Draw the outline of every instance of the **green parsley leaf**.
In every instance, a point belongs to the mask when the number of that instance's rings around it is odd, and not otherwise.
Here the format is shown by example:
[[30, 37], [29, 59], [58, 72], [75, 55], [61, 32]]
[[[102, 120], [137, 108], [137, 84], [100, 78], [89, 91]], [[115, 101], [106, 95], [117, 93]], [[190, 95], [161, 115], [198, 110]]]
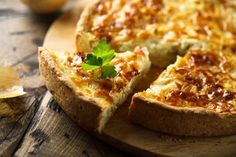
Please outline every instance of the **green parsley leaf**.
[[113, 78], [118, 75], [117, 74], [117, 73], [114, 66], [103, 66], [102, 69], [102, 77], [101, 75], [102, 79], [109, 78]]
[[88, 54], [85, 59], [85, 63], [87, 64], [101, 66], [103, 63], [103, 61], [101, 57], [97, 57], [91, 54]]
[[94, 48], [93, 52], [96, 57], [101, 57], [103, 61], [103, 65], [107, 65], [115, 56], [114, 53], [115, 55], [115, 50], [113, 50], [111, 46], [104, 41], [103, 40], [99, 42], [97, 47]]
[[97, 46], [93, 49], [93, 53], [92, 54], [88, 54], [85, 59], [85, 63], [84, 63], [81, 65], [84, 70], [96, 70], [100, 69], [101, 71], [101, 77], [102, 79], [109, 78], [113, 78], [118, 75], [115, 69], [115, 66], [109, 65], [109, 64], [115, 56], [115, 50], [113, 50], [111, 46], [104, 41], [100, 41]]
[[85, 70], [94, 70], [99, 68], [100, 66], [93, 65], [89, 65], [89, 64], [84, 63], [80, 66]]

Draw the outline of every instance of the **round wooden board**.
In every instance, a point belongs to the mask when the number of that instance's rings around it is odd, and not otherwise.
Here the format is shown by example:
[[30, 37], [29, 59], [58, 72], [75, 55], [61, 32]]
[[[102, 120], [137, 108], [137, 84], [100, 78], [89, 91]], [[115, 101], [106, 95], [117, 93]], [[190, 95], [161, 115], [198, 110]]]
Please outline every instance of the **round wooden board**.
[[[110, 144], [111, 144], [120, 149], [130, 152], [139, 156], [156, 156], [160, 155], [165, 156], [176, 156], [180, 157], [191, 156], [215, 156], [236, 156], [236, 136], [205, 138], [183, 137], [172, 136], [156, 132], [151, 131], [136, 125], [130, 123], [127, 116], [128, 106], [130, 102], [130, 97], [125, 104], [121, 106], [110, 120], [105, 128], [103, 133], [97, 137]], [[72, 9], [68, 11], [55, 21], [49, 30], [44, 41], [44, 47], [53, 50], [68, 50], [72, 51], [75, 50], [75, 34], [74, 36], [77, 21], [79, 18], [81, 12], [86, 4], [88, 4], [88, 0], [80, 0]], [[148, 80], [145, 80], [146, 83], [139, 86], [137, 90], [141, 90], [146, 88], [151, 81], [153, 81], [160, 71], [161, 70], [152, 68], [149, 74]], [[52, 96], [48, 93], [45, 99], [49, 99], [47, 98]]]

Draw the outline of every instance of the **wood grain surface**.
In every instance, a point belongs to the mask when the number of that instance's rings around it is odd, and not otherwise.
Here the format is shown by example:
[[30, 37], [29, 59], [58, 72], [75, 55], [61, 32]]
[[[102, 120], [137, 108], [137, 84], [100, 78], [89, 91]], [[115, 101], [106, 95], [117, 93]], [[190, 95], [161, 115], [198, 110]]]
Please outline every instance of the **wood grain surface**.
[[51, 23], [65, 11], [72, 6], [73, 6], [76, 0], [71, 0], [62, 11], [51, 15], [38, 15], [33, 13], [24, 5], [18, 0], [0, 0], [0, 43], [1, 47], [0, 54], [0, 66], [11, 66], [17, 69], [28, 95], [23, 97], [12, 99], [0, 100], [0, 157], [10, 156], [27, 157], [27, 156], [60, 157], [122, 157], [131, 156], [117, 150], [110, 146], [98, 140], [81, 129], [70, 120], [52, 99], [49, 104], [45, 99], [43, 103], [41, 102], [46, 90], [39, 76], [37, 56], [37, 47], [42, 46], [45, 35]]

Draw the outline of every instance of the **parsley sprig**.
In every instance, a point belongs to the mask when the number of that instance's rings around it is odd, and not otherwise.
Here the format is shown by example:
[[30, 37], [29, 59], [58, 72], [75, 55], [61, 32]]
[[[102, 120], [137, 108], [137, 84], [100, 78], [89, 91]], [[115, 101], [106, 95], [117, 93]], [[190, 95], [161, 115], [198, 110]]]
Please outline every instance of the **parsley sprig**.
[[115, 70], [115, 66], [111, 65], [110, 64], [111, 60], [115, 57], [115, 50], [108, 44], [104, 41], [100, 41], [97, 46], [93, 49], [93, 53], [92, 54], [88, 54], [85, 59], [85, 63], [84, 63], [81, 65], [83, 69], [87, 71], [90, 70], [94, 71], [100, 69], [101, 71], [101, 75], [99, 76], [103, 79], [108, 78], [115, 78], [113, 77], [117, 76], [117, 71]]

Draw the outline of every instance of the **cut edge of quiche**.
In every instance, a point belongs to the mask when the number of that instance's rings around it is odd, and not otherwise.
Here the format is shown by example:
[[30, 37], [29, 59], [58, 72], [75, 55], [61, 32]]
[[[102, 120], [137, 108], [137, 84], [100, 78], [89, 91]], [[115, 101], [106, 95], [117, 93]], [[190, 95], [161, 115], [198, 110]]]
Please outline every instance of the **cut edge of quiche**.
[[60, 52], [54, 52], [42, 47], [39, 50], [39, 67], [41, 75], [48, 89], [65, 112], [77, 123], [86, 130], [101, 133], [105, 125], [114, 112], [126, 99], [140, 79], [145, 76], [150, 67], [150, 63], [147, 49], [138, 47], [132, 52], [125, 52], [117, 55], [113, 59], [110, 64], [114, 65], [117, 71], [118, 75], [113, 78], [109, 78], [103, 79], [95, 77], [97, 75], [89, 71], [86, 71], [81, 68], [81, 63], [84, 59], [84, 54], [80, 53]]
[[131, 121], [150, 129], [170, 134], [185, 136], [218, 136], [231, 135], [236, 133], [236, 56], [232, 50], [226, 48], [226, 50], [215, 50], [209, 51], [197, 50], [191, 50], [183, 57], [179, 57], [175, 63], [167, 67], [167, 69], [161, 73], [157, 80], [155, 80], [147, 90], [142, 92], [137, 93], [133, 96], [131, 105], [129, 109], [129, 117]]

